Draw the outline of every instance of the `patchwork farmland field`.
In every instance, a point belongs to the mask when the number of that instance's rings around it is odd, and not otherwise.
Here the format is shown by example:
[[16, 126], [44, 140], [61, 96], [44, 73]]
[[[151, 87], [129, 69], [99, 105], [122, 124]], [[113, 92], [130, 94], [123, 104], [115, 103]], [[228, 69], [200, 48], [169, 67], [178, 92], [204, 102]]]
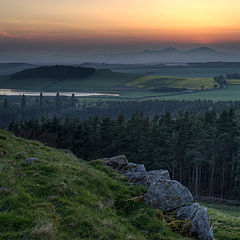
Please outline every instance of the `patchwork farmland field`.
[[220, 86], [215, 82], [213, 78], [184, 78], [180, 77], [164, 76], [144, 76], [139, 78], [138, 78], [126, 84], [126, 85], [130, 87], [143, 88], [151, 89], [158, 88], [182, 88], [195, 90], [208, 89], [213, 89], [215, 84], [216, 88]]
[[134, 74], [114, 72], [107, 70], [98, 70], [92, 75], [83, 79], [64, 79], [60, 80], [56, 79], [13, 79], [9, 76], [0, 76], [0, 89], [7, 89], [31, 90], [42, 91], [70, 91], [95, 92], [119, 94], [119, 97], [108, 97], [115, 100], [133, 99], [137, 99], [141, 100], [148, 99], [181, 100], [194, 100], [198, 99], [202, 100], [229, 101], [240, 100], [240, 80], [235, 79], [227, 81], [229, 84], [227, 88], [219, 88], [219, 86], [212, 77], [203, 78], [164, 76], [149, 76], [147, 75], [143, 76]]

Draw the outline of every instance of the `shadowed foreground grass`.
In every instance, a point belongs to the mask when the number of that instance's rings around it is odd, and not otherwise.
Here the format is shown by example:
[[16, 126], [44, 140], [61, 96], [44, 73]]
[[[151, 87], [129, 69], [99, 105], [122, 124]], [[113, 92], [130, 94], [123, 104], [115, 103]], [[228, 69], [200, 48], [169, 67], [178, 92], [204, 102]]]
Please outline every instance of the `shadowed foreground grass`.
[[[155, 210], [131, 199], [144, 193], [147, 189], [128, 185], [123, 177], [103, 165], [98, 161], [87, 163], [78, 159], [67, 151], [53, 149], [36, 142], [17, 138], [5, 131], [0, 131], [0, 239], [66, 239], [79, 239], [83, 240], [98, 239], [110, 240], [115, 239], [125, 240], [162, 239], [185, 239], [172, 231], [163, 224], [161, 211]], [[39, 160], [30, 164], [25, 164], [25, 159], [29, 157], [35, 157]]]

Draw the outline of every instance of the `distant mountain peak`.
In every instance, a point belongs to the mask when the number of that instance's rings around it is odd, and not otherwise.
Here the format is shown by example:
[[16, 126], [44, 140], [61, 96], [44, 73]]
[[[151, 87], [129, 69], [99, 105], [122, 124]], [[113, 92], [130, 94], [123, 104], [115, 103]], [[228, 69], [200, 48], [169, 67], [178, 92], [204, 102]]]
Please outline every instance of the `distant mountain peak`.
[[204, 47], [195, 48], [189, 51], [191, 52], [206, 53], [216, 53], [218, 52], [213, 49], [208, 47], [202, 46]]
[[179, 52], [179, 50], [173, 47], [168, 47], [166, 48], [161, 50], [162, 53], [172, 53]]
[[149, 54], [164, 53], [174, 53], [179, 52], [179, 50], [173, 47], [169, 47], [165, 48], [161, 50], [150, 50], [146, 49], [141, 52], [141, 53], [145, 54]]

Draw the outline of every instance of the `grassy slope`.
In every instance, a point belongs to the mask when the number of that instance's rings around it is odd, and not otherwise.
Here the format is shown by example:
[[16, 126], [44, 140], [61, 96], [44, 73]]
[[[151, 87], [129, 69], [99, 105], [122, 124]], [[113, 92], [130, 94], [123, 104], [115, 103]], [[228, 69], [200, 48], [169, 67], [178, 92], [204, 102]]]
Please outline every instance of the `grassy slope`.
[[162, 87], [179, 88], [183, 88], [197, 90], [201, 90], [202, 85], [205, 89], [212, 89], [215, 83], [215, 81], [211, 78], [184, 78], [180, 77], [160, 76], [144, 76], [130, 82], [130, 83], [125, 84], [128, 86], [142, 88], [147, 88], [149, 89]]
[[[163, 224], [161, 212], [150, 208], [131, 200], [133, 198], [143, 193], [145, 189], [134, 186], [130, 186], [125, 182], [124, 178], [97, 161], [88, 163], [78, 159], [69, 152], [46, 147], [37, 142], [29, 141], [14, 137], [8, 132], [0, 131], [0, 239], [63, 239], [67, 240], [82, 239], [101, 239], [108, 240], [117, 239], [121, 240], [130, 239], [136, 240], [147, 239], [164, 239], [168, 240], [175, 239], [186, 239], [173, 232]], [[23, 161], [28, 157], [38, 157], [38, 162], [27, 165]]]
[[132, 80], [136, 78], [136, 75], [122, 73], [118, 73], [107, 71], [98, 71], [88, 78], [84, 79], [74, 79], [64, 80], [58, 81], [50, 79], [25, 79], [13, 80], [6, 76], [0, 76], [0, 88], [6, 88], [30, 90], [70, 90], [97, 90], [113, 88], [113, 87], [125, 84], [127, 82]]
[[119, 73], [107, 71], [97, 71], [97, 73], [93, 75], [88, 78], [80, 80], [67, 80], [61, 81], [55, 84], [48, 88], [48, 90], [53, 90], [60, 89], [71, 90], [84, 89], [82, 90], [102, 89], [106, 90], [118, 86], [124, 85], [125, 83], [134, 79], [137, 77], [136, 75]]

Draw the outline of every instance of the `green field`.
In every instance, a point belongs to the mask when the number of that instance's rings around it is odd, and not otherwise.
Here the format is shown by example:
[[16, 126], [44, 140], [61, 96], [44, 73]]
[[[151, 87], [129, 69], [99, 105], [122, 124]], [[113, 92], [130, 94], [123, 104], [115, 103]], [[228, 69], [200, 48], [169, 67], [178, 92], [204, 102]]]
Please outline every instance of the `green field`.
[[227, 83], [234, 85], [239, 85], [240, 83], [240, 79], [230, 79], [226, 81], [229, 82]]
[[216, 239], [217, 240], [239, 240], [240, 238], [240, 206], [238, 207], [230, 206], [219, 204], [203, 204], [208, 210], [211, 219], [213, 223], [214, 235]]
[[[85, 79], [69, 79], [56, 81], [51, 79], [24, 79], [14, 80], [7, 76], [0, 76], [0, 88], [11, 89], [47, 91], [74, 91], [112, 93], [119, 94], [119, 97], [108, 97], [111, 99], [121, 100], [128, 99], [137, 99], [141, 100], [148, 99], [181, 100], [198, 100], [231, 101], [240, 100], [240, 80], [228, 80], [229, 84], [227, 88], [219, 89], [221, 88], [213, 89], [214, 84], [219, 85], [211, 78], [189, 78], [165, 76], [140, 76], [132, 74], [121, 73], [102, 70], [98, 70], [95, 74]], [[161, 88], [174, 89], [172, 90], [161, 90]], [[188, 89], [188, 91], [184, 91], [181, 89]]]
[[[117, 100], [147, 100], [151, 99], [174, 100], [189, 100], [187, 101], [196, 100], [202, 100], [223, 101], [240, 101], [240, 85], [230, 85], [225, 89], [216, 89], [200, 91], [192, 92], [159, 92], [144, 90], [123, 91], [119, 92], [118, 91], [114, 91], [114, 93], [120, 93], [120, 97], [102, 97], [100, 98], [105, 98]], [[94, 97], [94, 99], [98, 99], [100, 97]]]
[[204, 100], [223, 101], [240, 101], [240, 85], [229, 85], [227, 88], [223, 89], [218, 89], [203, 91], [194, 92], [190, 93], [181, 94], [177, 95], [167, 96], [160, 97], [161, 99], [170, 100], [199, 100], [197, 99]]
[[193, 90], [210, 89], [214, 88], [215, 83], [216, 84], [218, 88], [220, 86], [212, 79], [214, 78], [186, 78], [167, 76], [145, 76], [138, 78], [126, 84], [126, 86], [138, 88], [142, 88], [152, 90], [150, 89], [166, 87], [167, 88], [184, 88]]

